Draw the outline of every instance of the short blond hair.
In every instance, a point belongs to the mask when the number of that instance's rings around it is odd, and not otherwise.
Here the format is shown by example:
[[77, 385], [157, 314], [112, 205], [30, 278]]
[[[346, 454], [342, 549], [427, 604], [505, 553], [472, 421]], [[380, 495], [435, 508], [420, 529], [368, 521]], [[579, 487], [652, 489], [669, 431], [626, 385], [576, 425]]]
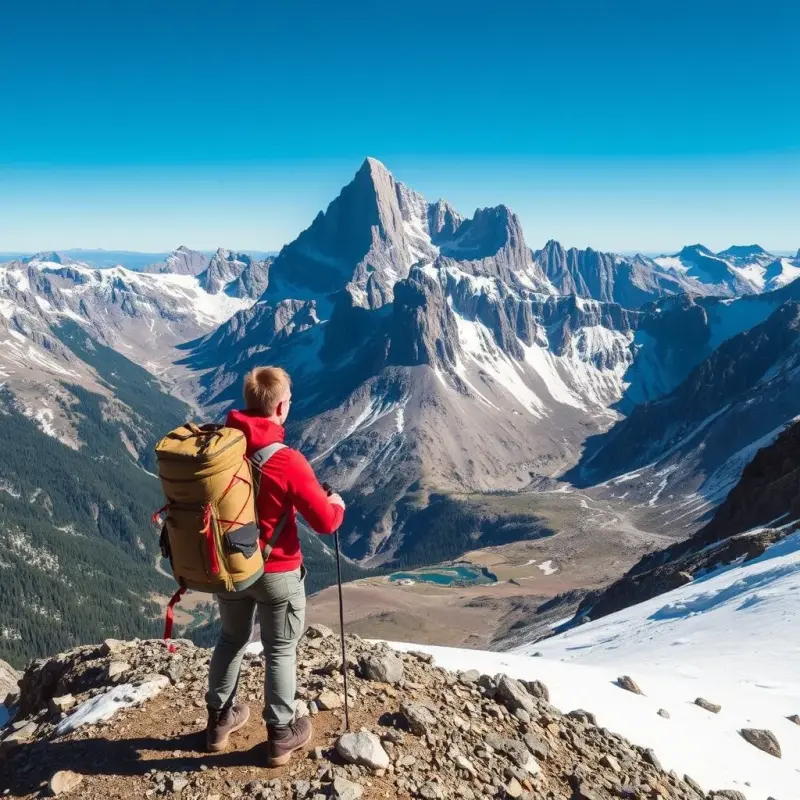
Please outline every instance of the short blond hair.
[[263, 412], [267, 417], [274, 414], [279, 403], [291, 387], [291, 379], [287, 372], [279, 367], [256, 367], [244, 376], [244, 399], [247, 410]]

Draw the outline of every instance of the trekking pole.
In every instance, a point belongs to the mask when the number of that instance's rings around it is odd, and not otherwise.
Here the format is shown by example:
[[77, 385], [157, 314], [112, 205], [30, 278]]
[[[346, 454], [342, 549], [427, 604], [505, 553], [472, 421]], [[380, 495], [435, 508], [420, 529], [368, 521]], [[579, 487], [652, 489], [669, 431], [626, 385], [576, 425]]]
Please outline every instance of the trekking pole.
[[337, 576], [339, 599], [339, 610], [341, 639], [342, 661], [342, 671], [344, 682], [344, 699], [345, 721], [345, 730], [350, 731], [349, 710], [348, 685], [348, 672], [347, 655], [344, 626], [343, 597], [341, 571], [341, 561], [338, 531], [334, 531], [334, 539], [336, 554]]
[[[341, 572], [341, 559], [338, 530], [334, 532], [334, 539], [336, 555], [337, 574], [337, 578], [339, 598], [339, 610], [341, 641], [342, 661], [342, 672], [344, 685], [345, 730], [350, 731], [349, 710], [347, 663], [347, 655], [344, 626], [343, 596]], [[322, 484], [322, 486], [329, 496], [334, 493], [332, 487], [327, 482]]]

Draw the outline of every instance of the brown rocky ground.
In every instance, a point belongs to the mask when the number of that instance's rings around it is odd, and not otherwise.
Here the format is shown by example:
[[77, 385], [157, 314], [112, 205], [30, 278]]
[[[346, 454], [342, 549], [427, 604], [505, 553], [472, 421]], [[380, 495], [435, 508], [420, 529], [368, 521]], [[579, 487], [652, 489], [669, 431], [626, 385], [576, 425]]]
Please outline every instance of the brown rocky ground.
[[[260, 656], [246, 659], [238, 696], [249, 702], [254, 715], [227, 753], [209, 755], [202, 751], [203, 695], [209, 653], [182, 640], [173, 655], [159, 642], [109, 642], [33, 663], [22, 677], [18, 719], [0, 743], [0, 789], [5, 797], [32, 798], [48, 794], [55, 773], [69, 771], [55, 780], [78, 785], [65, 794], [90, 800], [179, 797], [185, 800], [220, 800], [224, 798], [343, 800], [416, 797], [425, 800], [512, 798], [559, 800], [696, 800], [704, 795], [691, 784], [661, 770], [656, 756], [597, 726], [589, 712], [563, 714], [548, 703], [546, 686], [468, 671], [457, 675], [436, 667], [422, 654], [400, 654], [353, 636], [348, 637], [352, 730], [369, 729], [354, 741], [340, 740], [342, 685], [339, 639], [322, 626], [314, 626], [300, 644], [298, 694], [302, 711], [314, 715], [315, 734], [307, 752], [284, 769], [265, 769], [265, 732], [258, 718], [263, 675]], [[82, 703], [114, 691], [124, 694], [155, 680], [163, 689], [137, 708], [121, 709], [111, 720], [59, 736], [55, 725], [79, 713]]]

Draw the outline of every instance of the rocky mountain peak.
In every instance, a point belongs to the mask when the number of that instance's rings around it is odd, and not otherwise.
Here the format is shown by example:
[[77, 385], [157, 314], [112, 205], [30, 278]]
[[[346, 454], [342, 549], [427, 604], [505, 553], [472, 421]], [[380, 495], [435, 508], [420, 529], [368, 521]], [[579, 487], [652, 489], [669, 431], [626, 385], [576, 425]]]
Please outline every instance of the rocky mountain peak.
[[476, 209], [472, 218], [464, 220], [457, 230], [455, 238], [449, 242], [443, 242], [441, 246], [442, 254], [462, 260], [479, 260], [493, 257], [505, 249], [514, 250], [527, 249], [520, 220], [507, 206], [501, 205], [496, 207]]
[[764, 248], [756, 244], [750, 245], [734, 245], [716, 254], [721, 257], [746, 258], [756, 256], [766, 256], [771, 255]]
[[28, 264], [34, 262], [44, 262], [62, 264], [71, 263], [68, 258], [54, 251], [43, 251], [22, 259], [23, 263]]
[[452, 239], [465, 219], [448, 203], [441, 198], [429, 206], [428, 220], [429, 228], [432, 239], [435, 243]]
[[209, 258], [200, 252], [192, 250], [182, 244], [170, 253], [165, 260], [148, 266], [143, 271], [153, 273], [165, 273], [177, 275], [186, 275], [197, 276], [208, 268]]
[[692, 260], [698, 256], [715, 257], [715, 254], [708, 248], [698, 243], [686, 246], [676, 255], [679, 258], [687, 260]]

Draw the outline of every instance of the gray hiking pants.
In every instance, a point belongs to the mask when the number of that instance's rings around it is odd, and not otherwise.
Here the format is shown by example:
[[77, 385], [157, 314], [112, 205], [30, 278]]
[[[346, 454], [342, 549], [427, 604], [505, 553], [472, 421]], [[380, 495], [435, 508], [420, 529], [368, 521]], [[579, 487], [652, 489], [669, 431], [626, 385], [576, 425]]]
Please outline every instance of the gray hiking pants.
[[296, 654], [298, 642], [304, 628], [306, 600], [305, 591], [305, 567], [290, 572], [266, 573], [252, 586], [240, 592], [217, 594], [220, 614], [221, 634], [212, 656], [209, 671], [209, 688], [205, 700], [210, 709], [219, 710], [234, 700], [242, 661], [246, 647], [252, 634], [255, 612], [258, 611], [265, 663], [265, 703], [264, 718], [268, 726], [284, 726], [293, 723], [295, 715], [296, 674]]

